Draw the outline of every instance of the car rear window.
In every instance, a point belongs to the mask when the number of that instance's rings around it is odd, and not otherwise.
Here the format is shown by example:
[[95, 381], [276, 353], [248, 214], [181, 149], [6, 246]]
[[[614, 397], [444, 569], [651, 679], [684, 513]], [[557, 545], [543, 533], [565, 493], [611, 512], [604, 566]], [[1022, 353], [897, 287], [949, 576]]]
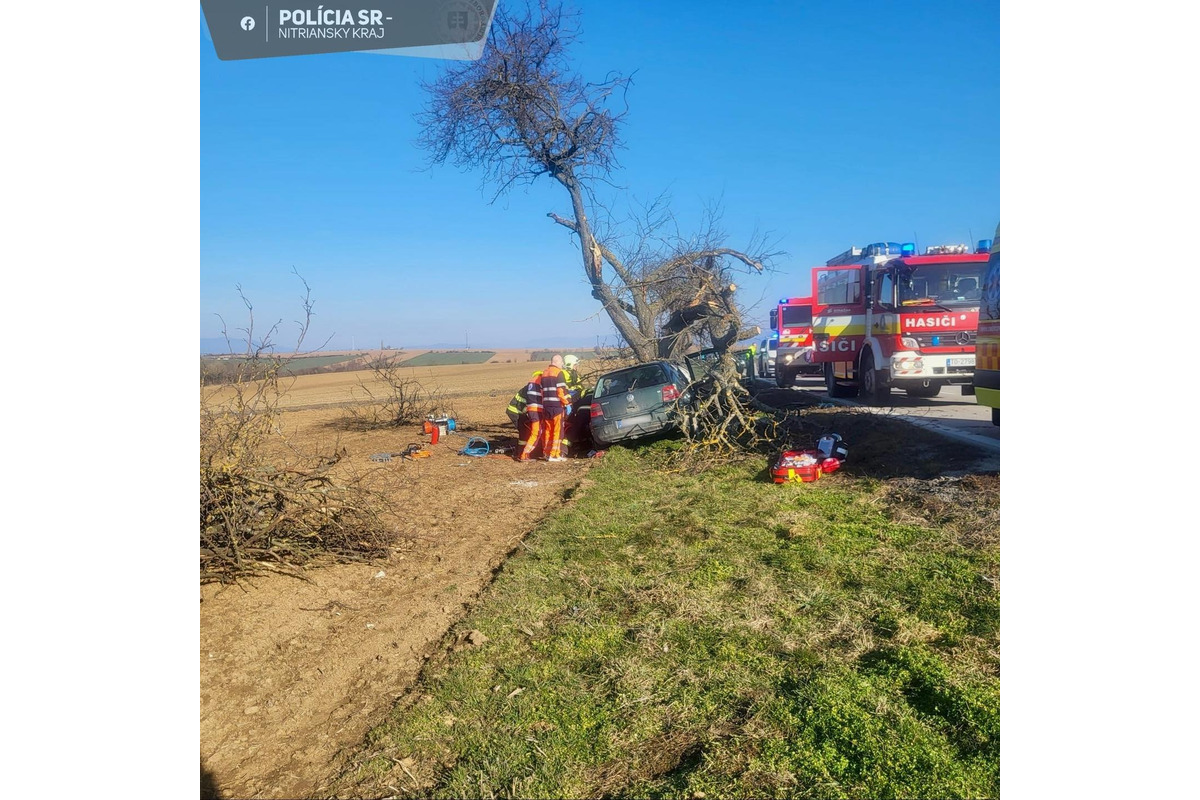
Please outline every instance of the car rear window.
[[597, 383], [595, 397], [599, 398], [650, 386], [658, 386], [671, 382], [661, 364], [646, 364], [612, 373], [601, 377]]

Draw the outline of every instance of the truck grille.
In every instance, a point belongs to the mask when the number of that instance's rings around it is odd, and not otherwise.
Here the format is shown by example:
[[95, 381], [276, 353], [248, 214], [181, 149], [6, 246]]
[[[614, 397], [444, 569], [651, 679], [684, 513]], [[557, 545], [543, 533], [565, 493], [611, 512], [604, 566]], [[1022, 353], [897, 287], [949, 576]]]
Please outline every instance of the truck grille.
[[[939, 346], [974, 346], [976, 342], [976, 331], [967, 331], [963, 332], [924, 333], [910, 333], [905, 335], [914, 338], [921, 349]], [[961, 343], [958, 336], [962, 333], [967, 333], [967, 341]], [[934, 345], [932, 341], [935, 336], [939, 338], [939, 345]]]

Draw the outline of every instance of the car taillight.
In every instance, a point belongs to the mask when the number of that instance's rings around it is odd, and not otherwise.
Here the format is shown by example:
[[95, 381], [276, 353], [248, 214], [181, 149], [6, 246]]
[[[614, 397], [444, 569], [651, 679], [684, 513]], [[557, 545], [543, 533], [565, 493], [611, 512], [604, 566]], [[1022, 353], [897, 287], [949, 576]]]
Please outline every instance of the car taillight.
[[680, 396], [677, 388], [674, 384], [668, 384], [662, 388], [662, 401], [667, 402], [674, 401]]
[[598, 401], [593, 401], [590, 407], [590, 415], [592, 419], [603, 416], [603, 410], [601, 406]]

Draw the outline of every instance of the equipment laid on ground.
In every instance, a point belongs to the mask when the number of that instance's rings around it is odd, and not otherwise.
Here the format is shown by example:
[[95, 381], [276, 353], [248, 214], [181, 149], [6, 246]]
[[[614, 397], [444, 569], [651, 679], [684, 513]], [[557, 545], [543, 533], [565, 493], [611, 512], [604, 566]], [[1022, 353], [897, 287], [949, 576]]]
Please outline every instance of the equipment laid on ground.
[[471, 437], [468, 441], [466, 446], [457, 452], [457, 454], [478, 457], [487, 456], [491, 451], [490, 445], [488, 441], [480, 437]]
[[416, 443], [411, 443], [405, 451], [393, 453], [378, 453], [370, 455], [370, 460], [376, 462], [389, 462], [395, 458], [403, 458], [407, 460], [430, 457], [430, 453], [426, 450], [422, 444]]
[[426, 416], [423, 425], [423, 431], [427, 434], [431, 434], [431, 443], [435, 444], [439, 442], [440, 438], [448, 433], [456, 431], [456, 420], [447, 416], [439, 416], [431, 414]]
[[818, 441], [817, 449], [823, 459], [833, 458], [839, 461], [845, 460], [848, 454], [848, 448], [844, 443], [840, 435], [833, 433], [821, 437]]
[[839, 469], [848, 454], [848, 449], [841, 436], [835, 433], [821, 437], [816, 449], [794, 450], [784, 451], [775, 463], [771, 471], [773, 482], [777, 484], [792, 482], [814, 482], [823, 476]]
[[772, 470], [773, 482], [777, 484], [791, 482], [814, 482], [822, 476], [822, 470], [817, 452], [812, 450], [784, 451], [776, 462]]

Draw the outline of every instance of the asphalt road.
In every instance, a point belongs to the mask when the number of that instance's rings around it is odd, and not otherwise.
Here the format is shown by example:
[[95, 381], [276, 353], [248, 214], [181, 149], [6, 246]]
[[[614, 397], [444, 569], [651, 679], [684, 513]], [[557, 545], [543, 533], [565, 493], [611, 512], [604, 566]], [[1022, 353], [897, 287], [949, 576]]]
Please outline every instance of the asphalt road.
[[[961, 386], [945, 386], [937, 398], [910, 398], [904, 391], [892, 390], [889, 405], [872, 407], [853, 399], [831, 399], [825, 393], [823, 378], [801, 376], [791, 391], [811, 393], [819, 397], [819, 401], [848, 406], [868, 408], [875, 413], [885, 414], [937, 432], [952, 438], [971, 443], [998, 454], [1000, 447], [1000, 428], [991, 423], [991, 408], [978, 405], [974, 396], [961, 394]], [[773, 379], [756, 378], [756, 380], [774, 386]]]

